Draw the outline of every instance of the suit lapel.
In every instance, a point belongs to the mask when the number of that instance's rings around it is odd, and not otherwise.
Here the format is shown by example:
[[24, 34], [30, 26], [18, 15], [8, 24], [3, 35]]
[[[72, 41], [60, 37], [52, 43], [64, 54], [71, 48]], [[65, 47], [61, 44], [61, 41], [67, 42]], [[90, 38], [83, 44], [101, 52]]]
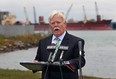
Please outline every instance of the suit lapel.
[[48, 38], [47, 45], [51, 45], [52, 39], [52, 35]]
[[61, 45], [66, 46], [68, 45], [69, 41], [68, 33], [66, 33], [66, 36], [65, 34], [63, 41], [62, 39]]

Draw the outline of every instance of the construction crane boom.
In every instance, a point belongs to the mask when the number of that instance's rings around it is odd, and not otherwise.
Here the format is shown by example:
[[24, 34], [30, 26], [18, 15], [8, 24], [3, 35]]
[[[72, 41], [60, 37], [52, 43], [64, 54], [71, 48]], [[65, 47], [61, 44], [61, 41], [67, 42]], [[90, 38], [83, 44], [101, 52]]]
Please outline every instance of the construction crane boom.
[[36, 16], [36, 11], [34, 6], [33, 6], [34, 18], [35, 25], [37, 23]]
[[85, 9], [84, 5], [83, 4], [83, 8], [84, 18], [84, 23], [88, 22], [87, 21], [87, 19]]
[[97, 3], [95, 2], [96, 13], [97, 21], [101, 21], [101, 17], [98, 11]]
[[26, 24], [29, 24], [29, 19], [27, 13], [25, 6], [24, 8], [25, 17], [26, 21]]
[[99, 15], [97, 4], [96, 2], [95, 2], [96, 14], [97, 15]]
[[73, 5], [72, 3], [68, 10], [66, 14], [66, 20], [68, 17], [68, 15]]

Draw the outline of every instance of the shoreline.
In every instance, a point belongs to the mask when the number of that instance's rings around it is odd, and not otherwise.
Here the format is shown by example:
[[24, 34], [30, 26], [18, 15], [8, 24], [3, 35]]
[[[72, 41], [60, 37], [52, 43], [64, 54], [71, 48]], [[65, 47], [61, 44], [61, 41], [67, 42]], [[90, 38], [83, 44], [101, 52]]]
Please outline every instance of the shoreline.
[[19, 50], [26, 50], [24, 49], [28, 50], [26, 49], [37, 47], [37, 43], [36, 42], [30, 43], [24, 43], [21, 41], [16, 41], [16, 42], [12, 44], [8, 44], [0, 47], [0, 53], [6, 53]]
[[37, 33], [38, 34], [27, 35], [23, 35], [8, 37], [6, 37], [2, 35], [0, 35], [0, 53], [4, 53], [13, 51], [18, 50], [29, 49], [30, 48], [37, 47], [38, 41], [43, 38], [47, 36], [47, 34]]

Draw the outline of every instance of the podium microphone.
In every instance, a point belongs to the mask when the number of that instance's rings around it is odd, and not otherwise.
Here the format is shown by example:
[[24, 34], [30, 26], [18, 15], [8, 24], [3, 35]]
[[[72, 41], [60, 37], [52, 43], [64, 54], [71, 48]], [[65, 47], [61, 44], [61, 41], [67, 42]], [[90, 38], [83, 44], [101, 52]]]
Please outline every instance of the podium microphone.
[[64, 51], [68, 50], [68, 46], [61, 46], [60, 45], [59, 50], [62, 50], [62, 52], [61, 52], [59, 60], [62, 65], [63, 59], [62, 59], [64, 52]]
[[79, 71], [80, 75], [79, 73], [79, 79], [83, 79], [82, 73], [81, 62], [82, 49], [82, 41], [80, 41], [78, 42], [79, 52], [79, 69], [80, 73]]
[[48, 63], [53, 63], [51, 61], [52, 55], [56, 48], [55, 44], [50, 44], [52, 45], [47, 46], [47, 49], [50, 53], [48, 59]]
[[50, 52], [48, 59], [48, 64], [44, 75], [44, 79], [48, 78], [47, 77], [48, 68], [49, 66], [52, 62], [51, 60], [53, 52], [54, 52], [56, 48], [55, 44], [52, 44], [48, 46], [47, 46], [46, 50], [47, 48], [48, 52]]

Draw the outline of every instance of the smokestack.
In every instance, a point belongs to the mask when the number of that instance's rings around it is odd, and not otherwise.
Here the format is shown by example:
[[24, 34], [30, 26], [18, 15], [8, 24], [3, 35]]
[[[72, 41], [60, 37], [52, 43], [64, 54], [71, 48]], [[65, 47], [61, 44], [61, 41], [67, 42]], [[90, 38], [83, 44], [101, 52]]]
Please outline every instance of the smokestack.
[[44, 17], [43, 16], [39, 16], [39, 22], [40, 24], [44, 24], [45, 22], [44, 21]]

